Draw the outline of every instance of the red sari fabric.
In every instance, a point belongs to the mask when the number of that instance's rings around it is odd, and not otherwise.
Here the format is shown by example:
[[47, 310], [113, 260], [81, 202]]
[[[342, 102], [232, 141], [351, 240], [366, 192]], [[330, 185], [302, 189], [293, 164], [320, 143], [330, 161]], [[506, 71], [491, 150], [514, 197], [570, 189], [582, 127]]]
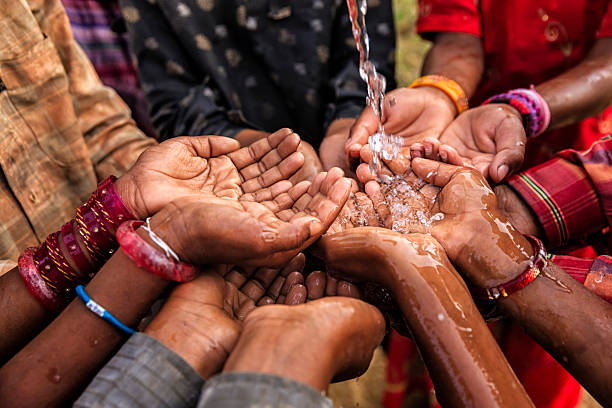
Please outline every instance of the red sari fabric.
[[[419, 16], [417, 31], [426, 39], [439, 32], [468, 33], [482, 38], [485, 52], [486, 64], [484, 78], [470, 102], [476, 106], [492, 95], [516, 88], [526, 87], [544, 82], [574, 67], [584, 59], [598, 37], [612, 37], [612, 0], [419, 0]], [[496, 330], [507, 358], [535, 404], [539, 408], [573, 408], [579, 402], [581, 386], [555, 360], [516, 326], [506, 324]], [[612, 106], [602, 113], [566, 128], [550, 131], [528, 142], [524, 168], [529, 168], [549, 160], [556, 152], [568, 148], [584, 151], [597, 140], [612, 132]], [[417, 358], [414, 344], [394, 333], [390, 338], [389, 361], [387, 376], [387, 389], [384, 396], [384, 405], [389, 408], [399, 408], [407, 395], [418, 391], [428, 394], [427, 383], [421, 377], [412, 375], [407, 358]], [[434, 399], [430, 398], [431, 406], [437, 405]], [[585, 253], [575, 255], [584, 257]]]

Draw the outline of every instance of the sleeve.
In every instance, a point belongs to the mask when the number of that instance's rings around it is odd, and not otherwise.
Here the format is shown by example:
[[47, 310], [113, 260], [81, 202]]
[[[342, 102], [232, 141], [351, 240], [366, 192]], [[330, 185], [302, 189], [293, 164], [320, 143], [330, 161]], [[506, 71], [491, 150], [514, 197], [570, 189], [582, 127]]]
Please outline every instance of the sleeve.
[[598, 31], [597, 36], [598, 38], [607, 37], [612, 37], [612, 1], [608, 1], [606, 10]]
[[612, 304], [612, 257], [605, 255], [594, 259], [585, 259], [562, 255], [553, 255], [551, 259], [555, 264], [565, 270], [572, 277], [585, 285], [585, 287], [606, 301]]
[[141, 153], [148, 147], [156, 143], [154, 139], [148, 137], [136, 127], [128, 107], [113, 90], [103, 85], [88, 58], [72, 36], [67, 15], [58, 0], [45, 3], [45, 7], [57, 7], [51, 17], [41, 23], [41, 27], [52, 39], [67, 74], [75, 112], [93, 164], [99, 180], [111, 174], [119, 176], [132, 166]]
[[417, 31], [424, 39], [431, 39], [431, 34], [442, 32], [451, 32], [471, 34], [479, 37], [482, 36], [481, 15], [475, 0], [419, 0], [419, 16], [417, 22]]
[[[214, 58], [211, 48], [210, 40], [202, 34], [193, 39], [194, 44], [183, 44], [158, 2], [143, 0], [119, 0], [128, 28], [128, 38], [132, 49], [136, 56], [140, 80], [149, 104], [152, 122], [159, 136], [163, 140], [182, 135], [193, 135], [212, 134], [233, 137], [246, 127], [231, 121], [220, 97], [220, 90], [209, 80], [210, 76], [196, 68], [184, 46], [189, 46], [206, 53], [210, 59]], [[202, 27], [214, 27], [214, 22], [202, 22]]]
[[[327, 113], [328, 125], [334, 120], [342, 118], [357, 118], [364, 109], [367, 95], [367, 88], [359, 73], [359, 56], [352, 33], [352, 29], [346, 1], [339, 7], [335, 20], [333, 32], [332, 47], [330, 51], [330, 86], [335, 95], [334, 102]], [[374, 64], [379, 73], [385, 76], [387, 83], [387, 91], [395, 89], [395, 34], [392, 5], [390, 0], [384, 0], [370, 3], [366, 16], [366, 24], [368, 32], [370, 45], [370, 59]]]
[[145, 408], [172, 408], [195, 407], [204, 381], [189, 364], [176, 354], [151, 337], [141, 333], [136, 333], [128, 340], [111, 360], [106, 364], [89, 385], [73, 406], [77, 408], [109, 407], [118, 408], [124, 407]]
[[1, 276], [5, 274], [11, 270], [17, 267], [17, 265], [14, 261], [10, 260], [4, 260], [0, 259], [0, 276]]
[[612, 219], [612, 142], [612, 136], [607, 136], [594, 143], [588, 150], [581, 152], [570, 150], [563, 151], [551, 160], [512, 177], [508, 183], [525, 201], [535, 213], [546, 235], [548, 247], [553, 248], [565, 245], [571, 240], [583, 237], [599, 231], [609, 226]]
[[306, 407], [319, 408], [333, 408], [332, 402], [318, 391], [304, 384], [285, 378], [273, 375], [249, 372], [225, 373], [214, 376], [207, 383], [203, 390], [197, 408], [233, 408], [256, 407], [273, 407], [296, 408]]

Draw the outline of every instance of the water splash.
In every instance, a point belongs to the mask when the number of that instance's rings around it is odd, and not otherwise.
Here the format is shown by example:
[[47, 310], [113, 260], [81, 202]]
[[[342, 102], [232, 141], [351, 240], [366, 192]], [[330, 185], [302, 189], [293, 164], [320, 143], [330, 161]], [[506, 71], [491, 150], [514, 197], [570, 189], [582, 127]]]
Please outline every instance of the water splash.
[[359, 70], [361, 78], [366, 82], [368, 90], [367, 102], [372, 108], [378, 118], [378, 131], [369, 137], [369, 145], [374, 154], [373, 158], [370, 164], [371, 171], [375, 174], [379, 174], [381, 167], [381, 158], [387, 160], [392, 160], [396, 158], [402, 145], [402, 138], [399, 136], [386, 134], [382, 123], [386, 84], [386, 80], [384, 76], [376, 71], [376, 67], [369, 59], [369, 39], [366, 26], [365, 19], [367, 12], [367, 0], [346, 0], [352, 25], [352, 32], [356, 42], [356, 46], [359, 53]]

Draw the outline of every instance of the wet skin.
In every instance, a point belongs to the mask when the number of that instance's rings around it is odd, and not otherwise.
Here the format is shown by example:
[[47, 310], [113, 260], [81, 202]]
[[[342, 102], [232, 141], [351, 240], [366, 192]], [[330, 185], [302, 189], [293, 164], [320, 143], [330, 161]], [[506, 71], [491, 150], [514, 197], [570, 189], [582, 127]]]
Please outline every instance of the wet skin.
[[[499, 306], [550, 353], [603, 405], [612, 405], [612, 389], [609, 374], [612, 370], [612, 354], [601, 351], [607, 349], [612, 332], [612, 307], [550, 261], [538, 278], [520, 291], [498, 301]], [[448, 215], [432, 227], [432, 233], [444, 247], [449, 257], [474, 284], [485, 287], [509, 281], [526, 269], [525, 252], [532, 256], [534, 251], [497, 206], [495, 196], [481, 175], [476, 171], [422, 159], [415, 159], [412, 163], [412, 170], [426, 181], [442, 188], [440, 195], [440, 210]]]
[[[342, 172], [338, 170], [322, 175], [311, 185], [307, 182], [293, 187], [281, 178], [289, 176], [278, 168], [284, 163], [278, 150], [280, 142], [263, 156], [253, 155], [253, 149], [235, 151], [237, 157], [195, 160], [197, 164], [210, 163], [211, 168], [205, 167], [204, 184], [195, 184], [204, 191], [175, 201], [152, 217], [151, 226], [184, 260], [199, 263], [221, 263], [237, 257], [241, 262], [256, 265], [280, 265], [289, 260], [323, 232], [335, 218], [349, 194], [350, 182], [342, 178]], [[0, 279], [1, 291], [14, 289], [14, 297], [0, 297], [4, 311], [0, 323], [3, 334], [2, 351], [5, 358], [13, 358], [0, 369], [0, 394], [16, 406], [58, 404], [69, 399], [92, 375], [121, 342], [122, 337], [116, 329], [87, 310], [80, 300], [76, 300], [39, 335], [14, 356], [14, 351], [20, 348], [52, 318], [35, 300], [19, 280], [18, 271], [14, 270]], [[133, 327], [168, 283], [138, 268], [119, 250], [98, 273], [86, 288], [88, 294], [125, 324]], [[202, 222], [214, 220], [215, 229], [210, 231], [196, 221]], [[169, 183], [173, 192], [187, 193], [193, 185], [177, 190]], [[247, 192], [241, 180], [251, 184], [252, 190]], [[149, 240], [145, 233], [139, 232], [143, 239]], [[8, 397], [27, 394], [27, 398]], [[262, 231], [275, 233], [270, 235], [258, 233]], [[292, 133], [285, 133], [286, 138], [292, 138]], [[291, 188], [298, 190], [299, 194], [293, 194]], [[275, 239], [265, 239], [273, 234]]]
[[443, 249], [432, 236], [423, 234], [404, 234], [381, 228], [364, 227], [351, 229], [323, 237], [320, 243], [328, 266], [353, 279], [375, 281], [391, 289], [423, 357], [436, 388], [437, 396], [443, 406], [533, 406], [509, 366], [476, 307], [463, 281], [447, 259]]

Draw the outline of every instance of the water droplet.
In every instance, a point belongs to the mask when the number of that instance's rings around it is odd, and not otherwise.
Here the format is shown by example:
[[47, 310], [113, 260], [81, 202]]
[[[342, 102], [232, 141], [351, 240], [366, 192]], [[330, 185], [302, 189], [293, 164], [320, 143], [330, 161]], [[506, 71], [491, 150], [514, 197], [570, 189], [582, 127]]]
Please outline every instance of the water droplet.
[[439, 321], [443, 321], [445, 318], [443, 314], [441, 313], [440, 312], [437, 316], [437, 317]]
[[60, 382], [61, 381], [61, 377], [57, 368], [51, 368], [48, 373], [47, 377], [51, 382], [56, 384]]

